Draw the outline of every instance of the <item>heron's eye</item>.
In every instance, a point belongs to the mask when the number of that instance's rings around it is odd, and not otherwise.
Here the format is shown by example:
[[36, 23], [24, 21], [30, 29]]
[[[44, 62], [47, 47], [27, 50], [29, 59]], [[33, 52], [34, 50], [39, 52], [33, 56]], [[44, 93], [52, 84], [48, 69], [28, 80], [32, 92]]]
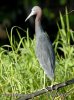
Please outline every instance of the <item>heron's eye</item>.
[[35, 12], [35, 10], [32, 11]]

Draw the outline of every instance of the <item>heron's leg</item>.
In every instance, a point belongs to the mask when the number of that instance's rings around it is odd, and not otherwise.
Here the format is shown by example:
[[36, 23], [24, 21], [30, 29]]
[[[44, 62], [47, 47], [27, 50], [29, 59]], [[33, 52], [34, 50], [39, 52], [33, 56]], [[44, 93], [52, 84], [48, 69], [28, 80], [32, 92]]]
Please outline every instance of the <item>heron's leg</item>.
[[46, 80], [46, 75], [44, 71], [44, 81], [43, 90], [44, 88], [47, 93], [48, 91], [45, 86]]
[[54, 84], [54, 78], [51, 82], [51, 86], [55, 85]]
[[44, 84], [43, 88], [45, 88], [46, 77], [44, 72]]

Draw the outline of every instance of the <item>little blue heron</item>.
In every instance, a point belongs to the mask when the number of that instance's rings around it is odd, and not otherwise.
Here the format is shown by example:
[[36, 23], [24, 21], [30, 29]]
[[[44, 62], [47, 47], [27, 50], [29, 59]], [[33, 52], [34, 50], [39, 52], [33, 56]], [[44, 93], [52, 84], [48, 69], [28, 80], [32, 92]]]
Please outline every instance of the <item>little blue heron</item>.
[[29, 15], [26, 19], [25, 21], [27, 21], [31, 16], [36, 15], [35, 23], [35, 27], [36, 39], [36, 55], [40, 64], [43, 69], [45, 73], [51, 81], [54, 79], [54, 75], [55, 65], [55, 57], [51, 42], [50, 41], [49, 36], [45, 33], [47, 32], [44, 32], [41, 26], [41, 21], [42, 11], [40, 7], [38, 6], [34, 6], [32, 9], [31, 13]]

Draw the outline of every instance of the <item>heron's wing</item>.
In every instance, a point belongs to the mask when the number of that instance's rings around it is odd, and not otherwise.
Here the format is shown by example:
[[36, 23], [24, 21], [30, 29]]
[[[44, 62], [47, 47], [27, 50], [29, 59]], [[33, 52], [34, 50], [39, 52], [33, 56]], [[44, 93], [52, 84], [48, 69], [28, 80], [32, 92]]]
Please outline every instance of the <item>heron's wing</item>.
[[42, 34], [37, 42], [36, 50], [36, 54], [38, 58], [39, 62], [47, 75], [51, 80], [54, 76], [54, 71], [55, 61], [54, 52], [50, 41], [48, 35], [44, 34], [43, 35]]

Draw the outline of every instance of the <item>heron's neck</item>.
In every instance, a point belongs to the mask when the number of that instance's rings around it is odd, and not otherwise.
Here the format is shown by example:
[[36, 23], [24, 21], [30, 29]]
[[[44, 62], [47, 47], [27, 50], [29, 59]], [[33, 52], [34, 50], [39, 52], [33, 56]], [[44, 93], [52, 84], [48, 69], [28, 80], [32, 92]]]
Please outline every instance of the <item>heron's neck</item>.
[[35, 29], [36, 37], [38, 40], [38, 38], [42, 33], [41, 20], [37, 18], [35, 20]]

